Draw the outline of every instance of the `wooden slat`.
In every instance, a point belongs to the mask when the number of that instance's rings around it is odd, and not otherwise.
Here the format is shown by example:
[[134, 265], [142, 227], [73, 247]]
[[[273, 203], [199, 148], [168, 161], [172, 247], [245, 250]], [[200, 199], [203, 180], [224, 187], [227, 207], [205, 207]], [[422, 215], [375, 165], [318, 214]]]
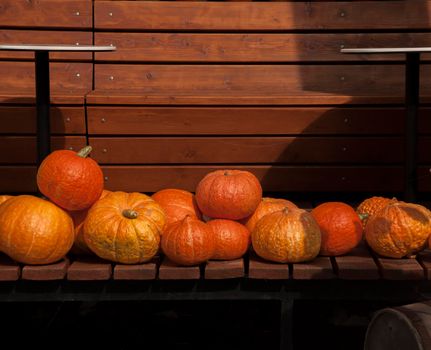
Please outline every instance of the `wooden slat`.
[[280, 280], [285, 280], [289, 279], [289, 264], [281, 264], [269, 262], [262, 259], [253, 253], [251, 253], [249, 263], [249, 270], [248, 277], [252, 279], [257, 279]]
[[417, 184], [419, 192], [431, 192], [431, 164], [426, 164], [428, 165], [420, 166], [418, 169], [418, 184]]
[[7, 193], [33, 193], [37, 191], [36, 177], [37, 171], [36, 166], [5, 166], [0, 168], [0, 192]]
[[[329, 134], [370, 135], [377, 134], [381, 135], [402, 134], [403, 130], [405, 111], [401, 108], [338, 108], [306, 107], [302, 108], [292, 107], [285, 108], [280, 107], [142, 107], [100, 106], [87, 106], [87, 113], [89, 134], [98, 135], [108, 134], [123, 135], [131, 134], [148, 135], [224, 135], [228, 134], [239, 135], [276, 135], [285, 134], [325, 135]], [[431, 112], [428, 108], [421, 111], [419, 122], [418, 132], [431, 133], [431, 119], [427, 117]]]
[[417, 257], [417, 259], [423, 267], [425, 272], [425, 275], [426, 279], [431, 280], [431, 251], [430, 249], [426, 249], [425, 251], [419, 253]]
[[242, 259], [238, 259], [230, 261], [210, 261], [206, 264], [205, 269], [205, 279], [225, 279], [240, 278], [244, 277], [244, 260]]
[[200, 279], [200, 270], [199, 266], [179, 266], [171, 261], [165, 257], [162, 262], [159, 268], [159, 274], [158, 276], [160, 280], [193, 280]]
[[88, 0], [61, 0], [61, 5], [58, 0], [39, 0], [35, 1], [21, 0], [2, 0], [0, 7], [0, 22], [2, 27], [38, 27], [43, 28], [47, 27], [70, 28], [92, 28], [92, 1]]
[[[2, 136], [0, 139], [0, 164], [23, 164], [36, 163], [37, 159], [37, 142], [36, 137], [30, 136]], [[86, 146], [86, 136], [53, 136], [51, 139], [51, 150], [68, 149], [77, 151]]]
[[388, 280], [420, 280], [424, 279], [425, 273], [423, 267], [419, 264], [417, 260], [413, 258], [397, 259], [386, 258], [378, 257], [377, 259], [381, 273], [382, 278]]
[[[36, 107], [10, 106], [0, 106], [0, 134], [14, 133], [15, 134], [25, 134], [36, 133]], [[51, 134], [85, 134], [86, 130], [85, 123], [85, 112], [84, 107], [70, 107], [56, 106], [51, 108], [50, 112], [51, 122]]]
[[152, 261], [144, 264], [128, 265], [116, 264], [114, 268], [113, 276], [114, 280], [155, 280], [157, 273], [157, 266], [155, 261]]
[[67, 274], [67, 280], [110, 280], [112, 272], [112, 268], [111, 263], [96, 258], [90, 257], [85, 258], [83, 257], [78, 260], [74, 261], [68, 269]]
[[[68, 31], [14, 30], [0, 30], [0, 43], [5, 44], [44, 44], [91, 45], [92, 43], [92, 32]], [[51, 52], [49, 55], [51, 60], [92, 60], [92, 52]], [[34, 60], [34, 52], [8, 51], [0, 50], [0, 58], [5, 59], [29, 59]]]
[[17, 263], [7, 256], [3, 254], [0, 254], [0, 281], [15, 281], [19, 279], [20, 277], [21, 272], [21, 268]]
[[289, 30], [313, 29], [318, 30], [341, 29], [428, 29], [431, 12], [428, 1], [408, 1], [322, 2], [252, 2], [248, 3], [234, 2], [167, 2], [125, 1], [95, 1], [95, 28], [100, 29], [161, 30]]
[[232, 168], [243, 169], [253, 172], [259, 178], [265, 191], [346, 191], [350, 192], [363, 191], [401, 191], [403, 187], [403, 167], [328, 167], [300, 166], [294, 167], [282, 166], [168, 166], [102, 166], [106, 180], [107, 189], [129, 191], [154, 192], [167, 187], [179, 188], [194, 191], [199, 181], [209, 172], [218, 169]]
[[[100, 163], [107, 164], [149, 164], [172, 163], [194, 164], [199, 163], [233, 163], [237, 164], [246, 163], [301, 164], [306, 163], [315, 164], [324, 163], [369, 164], [374, 163], [381, 164], [402, 162], [404, 158], [404, 141], [400, 138], [367, 137], [363, 138], [341, 137], [334, 138], [326, 137], [202, 137], [180, 137], [170, 138], [148, 137], [146, 138], [90, 138], [89, 143], [93, 148], [92, 156]], [[421, 146], [431, 145], [431, 140], [426, 140], [430, 142], [420, 142]], [[420, 152], [428, 154], [428, 148], [421, 147]], [[134, 152], [129, 152], [130, 148]]]
[[293, 264], [292, 278], [296, 280], [317, 280], [332, 279], [336, 278], [330, 259], [327, 257], [317, 257], [311, 261], [303, 263], [297, 263]]
[[[400, 47], [425, 47], [431, 45], [431, 33], [369, 33], [347, 34], [342, 33], [332, 34], [208, 34], [174, 33], [123, 33], [111, 32], [109, 33], [95, 33], [95, 43], [99, 45], [113, 45], [117, 47], [117, 51], [96, 53], [96, 60], [110, 61], [185, 62], [282, 62], [331, 61], [383, 61], [404, 60], [406, 56], [402, 54], [386, 55], [349, 55], [341, 53], [340, 49], [344, 47], [389, 47], [395, 43]], [[430, 58], [430, 55], [423, 55], [422, 59]]]
[[45, 265], [31, 266], [33, 265], [27, 265], [22, 268], [22, 280], [36, 280], [40, 281], [57, 280], [61, 280], [65, 278], [69, 264], [69, 262], [66, 258], [56, 263]]
[[345, 255], [336, 257], [335, 260], [337, 272], [338, 277], [342, 279], [353, 280], [372, 280], [379, 279], [379, 269], [369, 251], [365, 246], [366, 245], [361, 244], [352, 251]]

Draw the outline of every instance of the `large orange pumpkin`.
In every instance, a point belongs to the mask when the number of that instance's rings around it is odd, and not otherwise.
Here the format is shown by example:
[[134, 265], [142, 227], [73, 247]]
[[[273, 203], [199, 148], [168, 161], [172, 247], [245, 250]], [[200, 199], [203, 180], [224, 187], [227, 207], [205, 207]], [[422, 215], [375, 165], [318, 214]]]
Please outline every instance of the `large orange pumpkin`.
[[153, 194], [152, 197], [164, 210], [166, 215], [166, 224], [168, 225], [176, 221], [182, 220], [187, 215], [193, 216], [199, 219], [203, 218], [197, 205], [193, 194], [187, 191], [178, 189], [164, 189]]
[[251, 173], [247, 171], [235, 170], [219, 170], [207, 174], [199, 183], [196, 189], [196, 199], [199, 207], [203, 214], [212, 218], [220, 218], [236, 220], [245, 218], [250, 215], [255, 211], [261, 200], [262, 196], [262, 188], [257, 178]]
[[96, 202], [89, 211], [87, 217], [84, 222], [83, 233], [85, 242], [90, 249], [97, 255], [102, 258], [116, 262], [128, 264], [140, 263], [150, 260], [158, 252], [160, 240], [160, 235], [165, 225], [165, 215], [162, 208], [155, 201], [145, 194], [137, 193], [113, 192]]
[[103, 190], [104, 184], [104, 180], [102, 171], [98, 164], [88, 156], [91, 151], [91, 146], [87, 146], [77, 153], [69, 150], [62, 150], [54, 151], [44, 159], [39, 168], [37, 174], [37, 184], [40, 191], [53, 202], [63, 208], [70, 211], [74, 211], [87, 209], [99, 199]]
[[250, 230], [250, 232], [254, 230], [256, 223], [264, 216], [273, 212], [283, 210], [284, 208], [295, 209], [299, 208], [295, 204], [285, 199], [279, 199], [266, 197], [262, 199], [254, 213], [250, 216], [240, 221], [244, 223], [246, 227]]
[[162, 251], [169, 259], [178, 264], [187, 266], [196, 265], [204, 262], [213, 257], [215, 249], [215, 239], [213, 231], [209, 225], [190, 216], [186, 216], [183, 220], [175, 222], [171, 225], [167, 226], [162, 237], [161, 242]]
[[364, 227], [367, 223], [370, 217], [382, 209], [387, 205], [397, 201], [396, 197], [391, 199], [383, 197], [373, 196], [375, 197], [368, 198], [361, 202], [357, 208], [356, 211], [361, 219]]
[[420, 205], [416, 204], [400, 202], [394, 202], [386, 206], [370, 218], [365, 228], [365, 237], [368, 244], [375, 252], [385, 257], [398, 258], [412, 255], [421, 250], [426, 246], [427, 240], [431, 233], [431, 215], [428, 209]]
[[13, 196], [7, 195], [0, 195], [0, 204], [4, 203], [6, 201], [11, 198], [13, 198]]
[[363, 233], [363, 229], [361, 221], [358, 215], [352, 207], [342, 202], [328, 202], [319, 205], [311, 211], [311, 213], [319, 226], [322, 237], [320, 254], [327, 256], [336, 256], [345, 254], [352, 250], [362, 239]]
[[207, 223], [213, 230], [216, 243], [216, 247], [212, 259], [223, 260], [230, 260], [237, 259], [243, 256], [248, 249], [250, 242], [250, 231], [243, 225], [235, 221], [223, 219], [214, 219]]
[[281, 211], [277, 211], [267, 215], [258, 221], [252, 233], [252, 243], [254, 251], [262, 258], [272, 261], [286, 263], [292, 263], [308, 261], [314, 259], [319, 253], [321, 241], [321, 236], [319, 227], [310, 213], [302, 209], [289, 209], [287, 208]]
[[26, 195], [21, 195], [8, 200], [0, 206], [0, 250], [7, 254], [13, 259], [19, 262], [29, 264], [47, 264], [55, 262], [65, 256], [72, 246], [74, 239], [74, 230], [72, 220], [68, 214], [54, 204], [50, 202], [37, 197]]

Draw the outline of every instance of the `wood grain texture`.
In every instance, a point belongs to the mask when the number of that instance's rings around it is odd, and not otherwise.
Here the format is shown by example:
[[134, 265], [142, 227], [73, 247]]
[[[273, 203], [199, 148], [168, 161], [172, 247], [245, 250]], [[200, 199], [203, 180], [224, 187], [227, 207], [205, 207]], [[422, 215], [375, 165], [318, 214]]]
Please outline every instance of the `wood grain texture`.
[[[0, 136], [0, 164], [35, 164], [37, 161], [37, 142], [36, 137], [30, 136]], [[51, 150], [69, 149], [77, 152], [87, 144], [85, 136], [53, 136], [51, 139]]]
[[[93, 148], [92, 156], [100, 163], [107, 164], [146, 164], [177, 163], [188, 164], [221, 163], [225, 164], [260, 163], [285, 164], [321, 164], [325, 163], [362, 164], [380, 164], [399, 163], [404, 160], [404, 143], [401, 137], [384, 138], [380, 137], [363, 137], [359, 138], [347, 137], [275, 137], [176, 137], [90, 138], [89, 143]], [[428, 150], [431, 146], [431, 139], [427, 138], [420, 143], [421, 160], [431, 161]]]
[[[5, 105], [35, 105], [36, 102], [34, 90], [20, 91], [0, 91], [0, 104]], [[83, 106], [85, 102], [85, 95], [87, 91], [82, 90], [82, 91], [63, 90], [61, 91], [52, 91], [50, 96], [51, 104], [54, 105], [78, 105]]]
[[159, 274], [158, 276], [160, 280], [193, 280], [200, 279], [200, 270], [199, 266], [180, 266], [172, 262], [167, 258], [165, 257], [162, 262], [159, 268]]
[[155, 280], [157, 273], [157, 266], [155, 261], [152, 261], [144, 264], [128, 265], [116, 264], [114, 268], [113, 277], [114, 280]]
[[[389, 47], [395, 44], [401, 47], [425, 47], [431, 45], [431, 33], [364, 33], [346, 34], [342, 33], [332, 34], [248, 34], [176, 33], [136, 33], [104, 32], [95, 34], [95, 44], [100, 45], [113, 45], [117, 47], [116, 52], [97, 52], [94, 59], [103, 61], [176, 62], [276, 62], [351, 61], [402, 61], [406, 58], [404, 54], [384, 55], [362, 55], [344, 54], [340, 52], [340, 48], [369, 47]], [[431, 57], [430, 55], [423, 55], [422, 60]]]
[[295, 280], [321, 280], [332, 279], [336, 278], [330, 259], [327, 257], [317, 257], [313, 260], [308, 262], [302, 263], [297, 263], [293, 264], [292, 278]]
[[[12, 106], [0, 106], [0, 134], [36, 134], [36, 107]], [[50, 108], [51, 128], [51, 134], [86, 134], [85, 117], [85, 111], [84, 107], [72, 107], [56, 106]]]
[[22, 269], [22, 279], [25, 280], [46, 281], [51, 280], [61, 280], [65, 278], [69, 264], [68, 259], [63, 259], [56, 263], [45, 265], [31, 266], [33, 265], [25, 265]]
[[215, 280], [224, 279], [240, 278], [244, 277], [244, 261], [243, 258], [229, 261], [210, 261], [206, 264], [205, 269], [205, 279]]
[[36, 166], [23, 166], [4, 166], [0, 167], [0, 192], [6, 193], [33, 193], [37, 192], [36, 176], [37, 172]]
[[411, 2], [397, 1], [350, 2], [199, 2], [154, 2], [138, 1], [134, 2], [100, 1], [95, 1], [95, 25], [96, 29], [159, 30], [253, 30], [296, 30], [311, 29], [315, 30], [346, 29], [429, 29], [430, 8], [429, 1], [420, 1]]
[[17, 263], [7, 256], [2, 253], [1, 255], [0, 253], [0, 281], [15, 281], [19, 279], [21, 274], [21, 268], [18, 263]]
[[248, 277], [251, 279], [279, 280], [285, 280], [289, 279], [289, 264], [281, 264], [269, 262], [262, 259], [253, 253], [251, 252], [249, 262], [249, 270]]
[[419, 264], [417, 260], [413, 258], [397, 259], [386, 258], [378, 257], [378, 263], [380, 268], [381, 274], [383, 279], [392, 280], [421, 280], [425, 278], [425, 273], [423, 267]]
[[80, 257], [79, 260], [74, 261], [68, 269], [67, 274], [67, 280], [78, 280], [82, 281], [87, 280], [89, 281], [94, 280], [110, 280], [112, 273], [112, 267], [111, 263], [102, 260], [97, 258], [89, 257]]
[[61, 4], [56, 0], [2, 0], [0, 7], [0, 22], [2, 27], [19, 27], [24, 28], [29, 27], [33, 28], [37, 27], [42, 28], [86, 28], [90, 29], [92, 26], [92, 2], [89, 0], [61, 0]]

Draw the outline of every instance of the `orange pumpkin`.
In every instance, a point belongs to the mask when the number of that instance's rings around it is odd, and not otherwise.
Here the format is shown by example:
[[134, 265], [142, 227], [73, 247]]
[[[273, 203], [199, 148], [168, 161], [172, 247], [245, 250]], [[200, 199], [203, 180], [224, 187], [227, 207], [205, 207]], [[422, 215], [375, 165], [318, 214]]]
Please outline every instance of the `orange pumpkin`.
[[77, 153], [69, 150], [62, 150], [54, 151], [44, 159], [39, 168], [37, 174], [37, 184], [40, 192], [50, 199], [54, 203], [67, 210], [74, 211], [87, 209], [99, 199], [103, 190], [104, 184], [104, 180], [102, 171], [98, 164], [88, 156], [91, 151], [91, 146], [87, 146]]
[[273, 212], [283, 210], [284, 208], [295, 209], [299, 208], [295, 204], [289, 201], [284, 199], [279, 199], [266, 197], [262, 199], [254, 213], [250, 216], [240, 221], [250, 230], [250, 232], [254, 230], [256, 223], [264, 216]]
[[72, 246], [74, 238], [74, 230], [72, 220], [68, 214], [54, 204], [50, 202], [34, 196], [24, 195], [20, 195], [8, 200], [0, 206], [0, 250], [7, 254], [13, 259], [21, 263], [32, 264], [47, 264], [55, 262], [65, 256]]
[[387, 205], [391, 203], [398, 201], [396, 198], [391, 198], [393, 199], [382, 197], [375, 196], [370, 198], [369, 198], [360, 203], [356, 210], [356, 211], [361, 219], [364, 227], [367, 223], [370, 217], [382, 209]]
[[13, 196], [7, 195], [0, 195], [0, 204], [4, 203], [6, 201], [11, 198], [13, 198]]
[[386, 206], [370, 218], [365, 228], [365, 237], [368, 244], [374, 251], [384, 257], [399, 258], [412, 255], [418, 252], [424, 248], [431, 233], [431, 215], [428, 209], [420, 205], [416, 204], [400, 202], [394, 202]]
[[216, 243], [216, 247], [212, 259], [223, 260], [230, 260], [237, 259], [243, 256], [249, 247], [250, 241], [250, 231], [243, 225], [235, 221], [223, 219], [214, 219], [207, 223], [213, 230]]
[[83, 233], [85, 242], [90, 249], [97, 255], [102, 258], [116, 262], [127, 264], [141, 263], [150, 260], [158, 252], [160, 240], [160, 236], [165, 224], [165, 215], [162, 208], [146, 194], [136, 193], [114, 192], [96, 202], [89, 211], [87, 217], [84, 222]]
[[344, 203], [338, 202], [328, 202], [319, 205], [311, 211], [311, 213], [319, 226], [322, 237], [320, 254], [326, 256], [336, 256], [345, 254], [352, 250], [362, 240], [363, 232], [362, 224], [360, 218], [352, 207]]
[[219, 170], [207, 174], [199, 183], [196, 189], [196, 199], [199, 207], [203, 214], [212, 218], [221, 218], [235, 220], [242, 219], [250, 215], [255, 211], [261, 200], [262, 196], [262, 188], [257, 178], [251, 173], [247, 171], [235, 170]]
[[290, 209], [286, 208], [281, 211], [277, 211], [267, 215], [258, 221], [252, 233], [252, 243], [254, 251], [262, 258], [272, 261], [284, 263], [292, 263], [308, 261], [314, 259], [319, 253], [321, 241], [321, 236], [319, 227], [310, 213], [302, 209]]
[[190, 216], [186, 216], [183, 220], [175, 222], [171, 225], [167, 226], [162, 237], [161, 242], [162, 251], [169, 259], [178, 264], [187, 266], [196, 265], [204, 262], [213, 257], [215, 250], [215, 238], [211, 227], [207, 224]]
[[164, 189], [153, 194], [152, 197], [163, 209], [166, 215], [166, 224], [168, 225], [176, 221], [182, 220], [186, 215], [190, 215], [199, 219], [203, 218], [197, 205], [193, 194], [187, 191], [178, 189]]

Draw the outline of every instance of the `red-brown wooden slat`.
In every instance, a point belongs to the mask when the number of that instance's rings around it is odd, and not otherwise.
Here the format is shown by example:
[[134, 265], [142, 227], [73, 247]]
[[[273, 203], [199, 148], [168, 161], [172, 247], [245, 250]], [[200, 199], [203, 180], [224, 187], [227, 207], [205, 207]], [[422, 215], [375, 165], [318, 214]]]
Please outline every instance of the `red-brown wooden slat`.
[[[0, 30], [0, 43], [5, 44], [47, 44], [88, 45], [92, 45], [92, 32], [66, 31], [28, 30]], [[50, 52], [49, 56], [51, 60], [92, 60], [92, 52]], [[0, 58], [12, 60], [13, 59], [21, 59], [34, 60], [34, 52], [10, 51], [6, 51], [0, 50]]]
[[[19, 106], [15, 107], [7, 106], [0, 106], [0, 134], [5, 134], [9, 133], [18, 134], [25, 134], [36, 133], [36, 108], [28, 106], [27, 107]], [[85, 134], [86, 130], [85, 125], [85, 112], [84, 107], [71, 107], [55, 106], [50, 109], [51, 125], [51, 134]]]
[[118, 264], [114, 265], [113, 280], [154, 280], [157, 275], [157, 265], [156, 260], [141, 264], [128, 265]]
[[33, 28], [37, 27], [42, 28], [52, 27], [63, 28], [86, 28], [90, 29], [92, 26], [92, 0], [62, 0], [61, 3], [57, 0], [30, 1], [26, 0], [2, 0], [0, 10], [0, 22], [2, 27], [29, 27]]
[[423, 268], [416, 259], [413, 258], [395, 259], [379, 257], [377, 259], [381, 273], [382, 278], [388, 280], [421, 280], [425, 278], [425, 273]]
[[247, 3], [239, 2], [192, 2], [96, 1], [95, 6], [95, 29], [123, 29], [132, 30], [136, 29], [167, 30], [245, 30], [261, 31], [270, 30], [312, 29], [317, 30], [342, 29], [428, 29], [431, 16], [431, 7], [427, 1], [393, 1], [319, 2], [254, 2]]
[[180, 266], [176, 264], [171, 261], [166, 257], [165, 257], [162, 262], [159, 268], [159, 272], [158, 277], [161, 280], [195, 280], [200, 279], [200, 266]]
[[431, 280], [431, 250], [427, 249], [426, 250], [419, 253], [417, 257], [417, 259], [423, 267], [425, 272], [425, 278], [429, 280]]
[[89, 257], [81, 257], [72, 263], [68, 269], [67, 274], [67, 280], [80, 280], [82, 281], [87, 280], [110, 280], [112, 273], [112, 265], [108, 262], [97, 258]]
[[214, 261], [212, 260], [207, 263], [205, 267], [205, 279], [225, 279], [240, 278], [244, 277], [244, 260], [241, 258], [236, 260], [226, 261]]
[[295, 280], [319, 280], [332, 279], [336, 278], [330, 259], [331, 258], [325, 257], [317, 257], [311, 261], [302, 263], [298, 263], [292, 264], [293, 268], [292, 277]]
[[335, 257], [336, 268], [338, 277], [342, 279], [353, 280], [374, 280], [380, 278], [379, 273], [379, 269], [370, 253], [365, 244], [361, 244], [345, 255]]
[[17, 263], [7, 256], [1, 253], [0, 256], [0, 281], [15, 281], [19, 279], [21, 274], [21, 268]]
[[[17, 164], [36, 163], [37, 159], [37, 142], [36, 137], [30, 136], [0, 136], [0, 163]], [[53, 136], [51, 139], [51, 150], [67, 149], [77, 151], [86, 146], [86, 136]]]
[[[21, 104], [30, 105], [34, 105], [36, 102], [35, 95], [34, 91], [27, 90], [29, 91], [0, 91], [0, 104], [5, 105], [23, 105]], [[65, 91], [53, 91], [51, 94], [51, 104], [56, 105], [84, 105], [85, 99], [85, 94], [88, 92], [83, 90], [79, 91], [63, 90]]]
[[[100, 45], [113, 45], [117, 47], [116, 52], [104, 52], [96, 53], [96, 60], [110, 61], [171, 62], [283, 62], [338, 61], [401, 61], [405, 59], [404, 54], [383, 55], [347, 55], [340, 52], [342, 47], [387, 47], [396, 43], [400, 47], [425, 47], [431, 45], [431, 33], [363, 33], [347, 34], [343, 33], [331, 34], [248, 34], [180, 33], [126, 33], [110, 32], [108, 33], [95, 33], [95, 44]], [[423, 55], [423, 60], [430, 56]]]
[[254, 253], [250, 253], [249, 264], [249, 268], [248, 277], [252, 279], [257, 279], [280, 280], [285, 280], [289, 279], [289, 265], [287, 264], [275, 263], [267, 261], [259, 257]]
[[[217, 163], [232, 163], [239, 164], [244, 163], [301, 164], [305, 163], [312, 164], [326, 163], [367, 164], [401, 163], [404, 159], [404, 142], [402, 138], [364, 137], [359, 138], [347, 137], [212, 137], [173, 137], [117, 138], [90, 138], [89, 143], [93, 148], [92, 157], [100, 163], [107, 164], [149, 164], [172, 163], [192, 164]], [[425, 143], [420, 140], [420, 159], [431, 161], [430, 157], [426, 158], [427, 151], [431, 146], [431, 139], [427, 139]], [[133, 148], [133, 152], [127, 151]]]
[[60, 261], [55, 263], [44, 265], [25, 265], [22, 269], [22, 280], [36, 280], [40, 281], [55, 280], [61, 280], [65, 278], [69, 264], [68, 259], [63, 259]]

